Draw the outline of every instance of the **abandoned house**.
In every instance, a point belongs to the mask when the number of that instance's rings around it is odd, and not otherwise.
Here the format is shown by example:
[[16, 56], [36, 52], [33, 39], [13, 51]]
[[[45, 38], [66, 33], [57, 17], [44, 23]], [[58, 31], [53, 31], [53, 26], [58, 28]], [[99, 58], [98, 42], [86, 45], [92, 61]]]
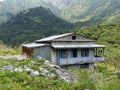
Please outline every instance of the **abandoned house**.
[[96, 62], [100, 62], [104, 61], [104, 54], [105, 46], [103, 45], [95, 44], [95, 40], [88, 39], [81, 36], [77, 34], [71, 33], [67, 33], [65, 34], [52, 36], [48, 37], [38, 40], [35, 41], [35, 43], [27, 44], [23, 44], [22, 47], [22, 54], [23, 54], [27, 57], [31, 57], [36, 58], [40, 57], [55, 63], [61, 66], [82, 67], [87, 67], [92, 68], [95, 61]]

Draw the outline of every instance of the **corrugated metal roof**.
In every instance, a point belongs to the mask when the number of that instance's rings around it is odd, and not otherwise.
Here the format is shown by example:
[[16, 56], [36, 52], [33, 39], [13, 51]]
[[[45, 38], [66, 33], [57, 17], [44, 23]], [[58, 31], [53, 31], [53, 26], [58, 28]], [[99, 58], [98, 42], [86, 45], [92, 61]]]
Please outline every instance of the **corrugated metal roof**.
[[104, 48], [105, 46], [106, 45], [93, 44], [87, 44], [83, 45], [52, 45], [52, 47], [57, 48]]
[[35, 43], [31, 43], [29, 44], [23, 44], [22, 46], [29, 48], [40, 47], [47, 45], [45, 44], [41, 44]]
[[65, 33], [67, 34], [56, 35], [48, 37], [38, 40], [34, 41], [36, 42], [49, 41], [62, 37], [73, 34], [74, 33]]
[[[96, 41], [94, 40], [88, 39], [81, 36], [77, 34], [71, 33], [65, 33], [67, 34], [56, 35], [48, 37], [38, 40], [34, 41], [37, 42], [44, 42], [57, 41]], [[74, 40], [70, 39], [72, 40], [63, 40], [65, 39], [61, 40], [58, 39], [66, 36], [70, 36], [68, 35], [76, 35], [82, 38]]]

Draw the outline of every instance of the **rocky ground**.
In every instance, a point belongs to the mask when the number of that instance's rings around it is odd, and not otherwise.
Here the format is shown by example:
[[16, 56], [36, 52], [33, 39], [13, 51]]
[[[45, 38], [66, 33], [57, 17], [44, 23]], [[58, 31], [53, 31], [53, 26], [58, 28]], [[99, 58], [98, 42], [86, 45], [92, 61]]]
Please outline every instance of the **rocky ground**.
[[[27, 72], [29, 75], [36, 76], [42, 75], [47, 77], [52, 78], [56, 76], [56, 75], [63, 80], [64, 80], [69, 83], [74, 82], [76, 81], [74, 76], [72, 75], [67, 71], [61, 68], [61, 67], [50, 62], [47, 60], [43, 62], [45, 63], [42, 63], [42, 66], [40, 63], [33, 60], [33, 62], [31, 59], [30, 63], [28, 60], [29, 63], [26, 64], [22, 63], [23, 65], [20, 66], [20, 63], [16, 63], [4, 66], [3, 65], [0, 69], [2, 71], [8, 70], [12, 72]], [[20, 55], [12, 55], [14, 56], [10, 55], [12, 56], [6, 55], [8, 56], [0, 56], [0, 58], [8, 59], [13, 58], [21, 62], [23, 61], [23, 62], [25, 61], [25, 57], [24, 57]], [[30, 67], [38, 68], [36, 69], [34, 69]], [[51, 70], [55, 72], [56, 73], [51, 72]]]

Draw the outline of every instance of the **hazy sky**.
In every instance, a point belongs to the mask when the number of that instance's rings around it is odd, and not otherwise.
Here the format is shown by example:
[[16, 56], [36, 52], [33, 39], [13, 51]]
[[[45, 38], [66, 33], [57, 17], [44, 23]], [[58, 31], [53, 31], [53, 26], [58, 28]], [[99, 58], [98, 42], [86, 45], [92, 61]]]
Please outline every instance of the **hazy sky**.
[[0, 0], [0, 1], [4, 1], [5, 0]]

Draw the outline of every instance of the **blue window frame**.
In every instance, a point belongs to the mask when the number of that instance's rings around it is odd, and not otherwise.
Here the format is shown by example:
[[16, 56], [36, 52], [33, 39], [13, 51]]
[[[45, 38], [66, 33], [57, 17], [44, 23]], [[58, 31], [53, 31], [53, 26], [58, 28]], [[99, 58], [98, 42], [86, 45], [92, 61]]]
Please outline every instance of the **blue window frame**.
[[72, 49], [72, 57], [75, 58], [77, 57], [77, 49]]
[[58, 49], [57, 52], [57, 60], [63, 59], [64, 58], [68, 58], [68, 50], [66, 49]]
[[86, 49], [82, 49], [81, 52], [81, 57], [89, 57], [89, 49], [85, 48]]
[[67, 49], [63, 49], [59, 50], [61, 51], [61, 58], [68, 58], [68, 53]]

